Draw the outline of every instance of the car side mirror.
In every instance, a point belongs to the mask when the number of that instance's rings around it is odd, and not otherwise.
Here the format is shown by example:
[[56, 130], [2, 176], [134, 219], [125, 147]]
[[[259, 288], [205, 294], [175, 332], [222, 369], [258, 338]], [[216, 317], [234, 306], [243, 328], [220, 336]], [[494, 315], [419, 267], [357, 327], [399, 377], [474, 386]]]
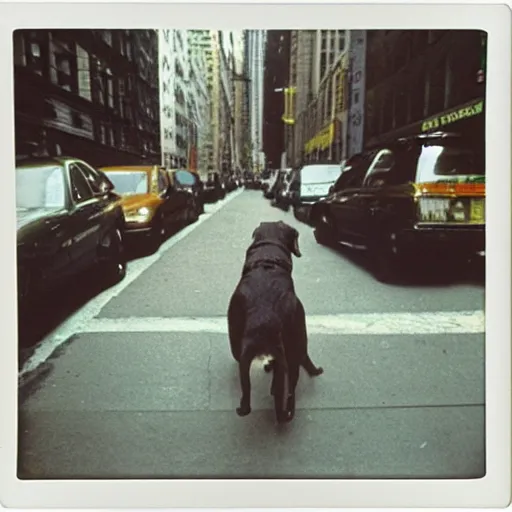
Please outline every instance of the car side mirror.
[[328, 194], [331, 195], [334, 191], [334, 185], [332, 185], [329, 187]]

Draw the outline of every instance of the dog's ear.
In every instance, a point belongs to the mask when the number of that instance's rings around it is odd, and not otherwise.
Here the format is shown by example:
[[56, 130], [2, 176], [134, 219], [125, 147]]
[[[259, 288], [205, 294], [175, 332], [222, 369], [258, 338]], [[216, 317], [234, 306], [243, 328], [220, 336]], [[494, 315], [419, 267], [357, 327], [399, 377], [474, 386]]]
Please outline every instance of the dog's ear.
[[302, 257], [301, 252], [299, 247], [298, 238], [299, 240], [299, 235], [298, 231], [293, 228], [293, 234], [291, 252], [297, 257]]
[[261, 230], [263, 223], [259, 223], [261, 224], [253, 231], [252, 236], [253, 240], [255, 240], [258, 235], [260, 230]]

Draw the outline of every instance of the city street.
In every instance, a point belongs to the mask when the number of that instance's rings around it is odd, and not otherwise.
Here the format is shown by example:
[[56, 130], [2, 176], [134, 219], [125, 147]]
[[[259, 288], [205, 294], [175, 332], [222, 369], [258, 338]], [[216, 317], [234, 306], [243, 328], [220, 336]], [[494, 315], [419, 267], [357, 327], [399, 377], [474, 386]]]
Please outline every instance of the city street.
[[[461, 275], [443, 279], [425, 275], [408, 284], [395, 286], [380, 284], [370, 272], [362, 255], [345, 250], [333, 250], [316, 244], [311, 227], [296, 221], [292, 213], [273, 208], [260, 191], [236, 190], [224, 200], [207, 207], [200, 220], [167, 240], [156, 254], [131, 260], [126, 278], [116, 286], [86, 300], [57, 327], [23, 363], [21, 374], [18, 477], [23, 478], [316, 478], [479, 478], [485, 474], [484, 313], [484, 282]], [[243, 261], [253, 230], [262, 221], [283, 220], [299, 229], [302, 258], [294, 258], [294, 280], [307, 314], [311, 359], [326, 372], [311, 380], [303, 370], [298, 383], [296, 419], [282, 427], [275, 424], [269, 377], [255, 360], [252, 370], [253, 413], [241, 419], [235, 412], [240, 396], [237, 364], [232, 360], [228, 344], [226, 313], [229, 299], [240, 277]]]

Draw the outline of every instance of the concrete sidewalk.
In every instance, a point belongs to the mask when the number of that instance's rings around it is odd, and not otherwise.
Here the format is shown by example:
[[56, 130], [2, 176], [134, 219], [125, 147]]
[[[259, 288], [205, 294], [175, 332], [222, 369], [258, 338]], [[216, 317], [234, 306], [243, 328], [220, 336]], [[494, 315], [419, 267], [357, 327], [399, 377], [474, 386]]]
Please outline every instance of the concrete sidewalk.
[[37, 387], [25, 391], [20, 411], [20, 478], [226, 477], [417, 478], [471, 478], [485, 475], [484, 400], [484, 344], [482, 335], [365, 336], [315, 335], [311, 343], [311, 357], [325, 368], [325, 374], [313, 380], [302, 373], [298, 391], [298, 409], [294, 422], [280, 429], [275, 425], [269, 392], [270, 379], [256, 362], [253, 366], [253, 414], [241, 419], [234, 413], [240, 396], [237, 369], [230, 357], [227, 338], [217, 333], [92, 333], [77, 335], [40, 370], [46, 374]]

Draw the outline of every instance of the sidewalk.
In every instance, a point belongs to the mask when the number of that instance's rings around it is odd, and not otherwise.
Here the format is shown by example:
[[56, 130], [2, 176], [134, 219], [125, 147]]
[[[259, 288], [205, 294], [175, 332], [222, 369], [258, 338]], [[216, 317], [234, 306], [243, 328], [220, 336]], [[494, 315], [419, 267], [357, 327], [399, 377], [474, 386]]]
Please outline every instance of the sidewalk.
[[482, 476], [485, 471], [483, 343], [481, 335], [365, 336], [315, 336], [310, 355], [326, 372], [316, 380], [300, 375], [296, 420], [281, 430], [274, 425], [269, 376], [255, 363], [252, 370], [253, 413], [241, 419], [234, 412], [240, 396], [237, 369], [230, 357], [226, 336], [214, 333], [161, 333], [112, 333], [82, 334], [75, 337], [46, 368], [50, 372], [39, 390], [34, 388], [21, 407], [20, 426], [21, 452], [19, 472], [20, 478], [227, 477], [312, 477], [469, 478]]

